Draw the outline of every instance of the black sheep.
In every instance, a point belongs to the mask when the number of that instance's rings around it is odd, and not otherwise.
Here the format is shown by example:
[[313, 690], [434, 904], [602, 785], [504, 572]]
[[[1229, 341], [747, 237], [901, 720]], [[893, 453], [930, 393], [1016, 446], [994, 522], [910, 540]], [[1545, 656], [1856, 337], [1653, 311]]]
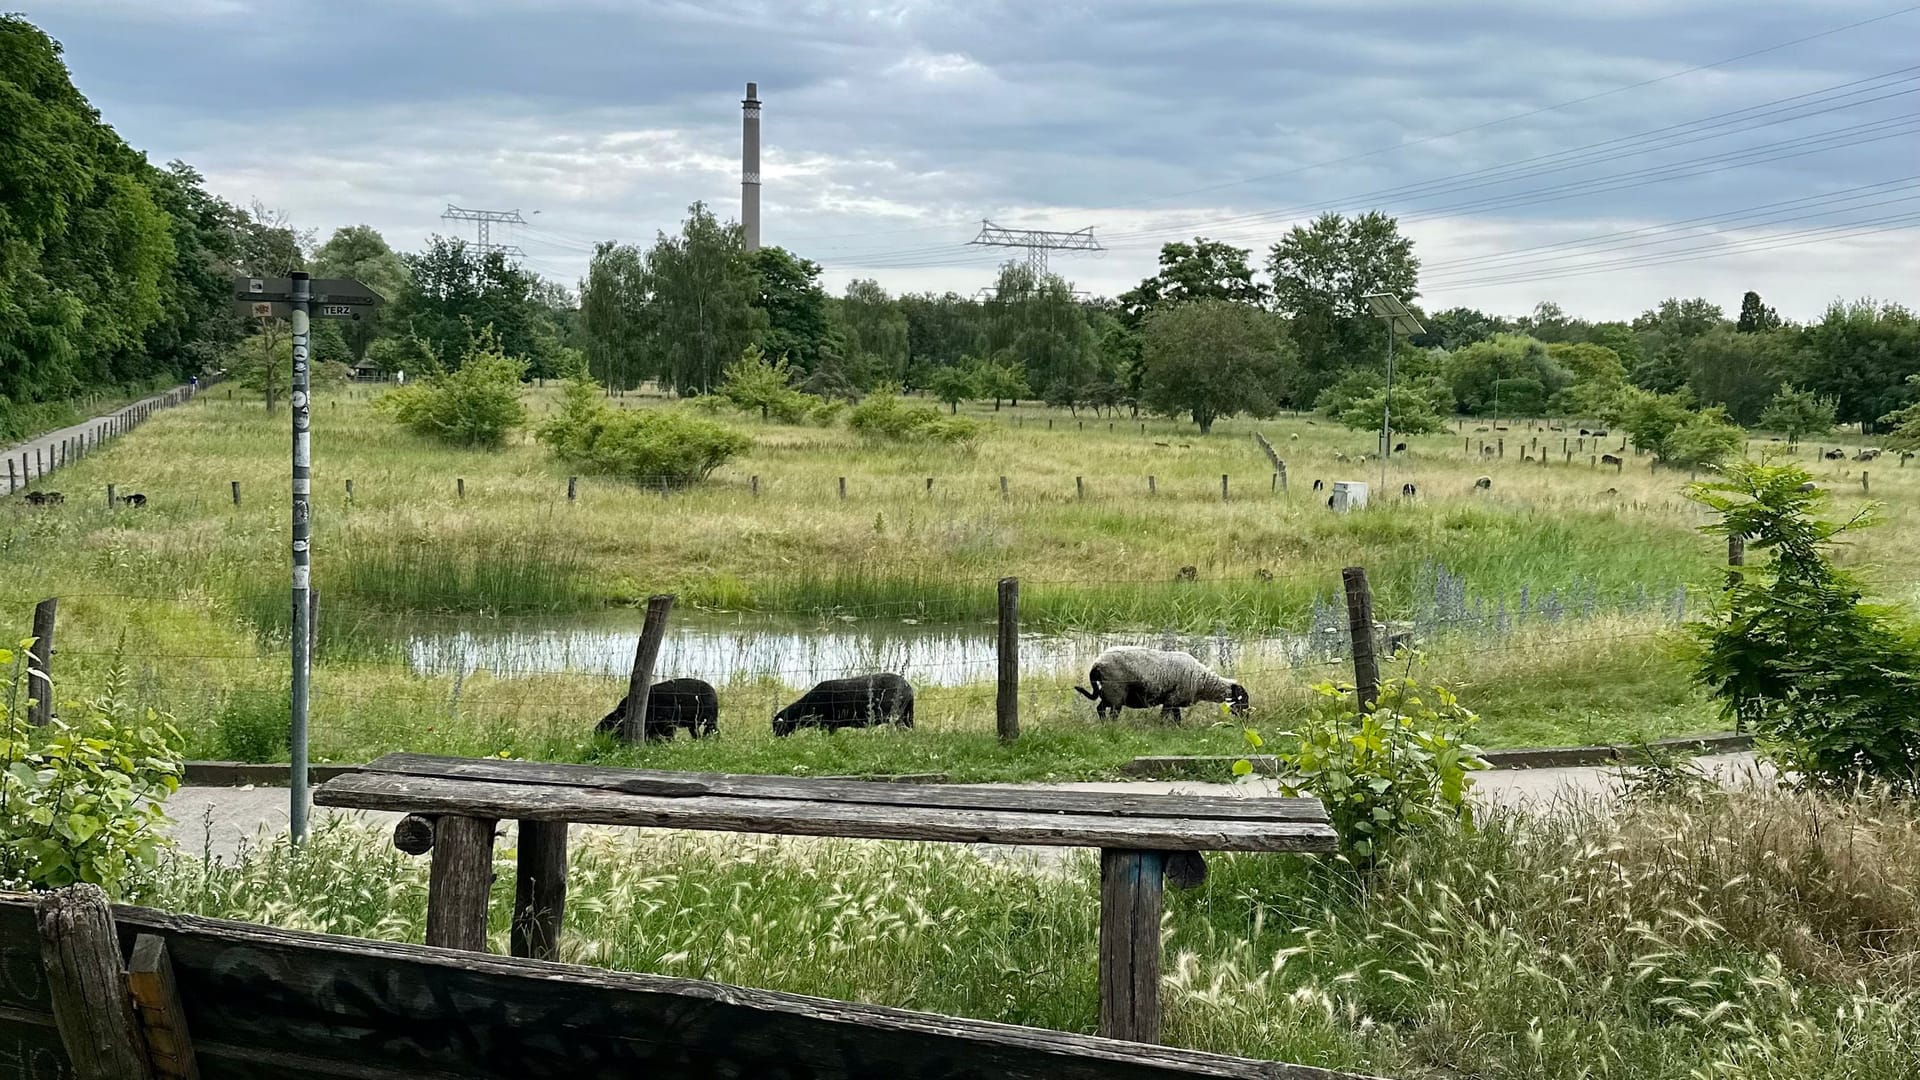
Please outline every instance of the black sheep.
[[846, 727], [867, 727], [879, 723], [893, 723], [906, 728], [913, 727], [914, 690], [904, 677], [893, 672], [821, 681], [795, 702], [778, 711], [772, 718], [772, 731], [777, 736], [786, 736], [801, 727], [822, 727], [831, 731]]
[[1403, 442], [1395, 444], [1392, 451], [1398, 453], [1407, 451], [1407, 444]]
[[1401, 492], [1402, 496], [1411, 498], [1417, 495], [1417, 488], [1415, 484], [1409, 482], [1403, 484]]
[[121, 501], [125, 506], [137, 508], [146, 506], [147, 497], [142, 493], [137, 492], [121, 497]]
[[1603, 454], [1600, 459], [1602, 464], [1619, 466], [1624, 464], [1623, 459], [1612, 454]]
[[[648, 741], [673, 739], [676, 729], [685, 729], [694, 739], [717, 733], [719, 707], [715, 687], [700, 679], [680, 678], [654, 683], [648, 691], [644, 738]], [[624, 695], [620, 702], [596, 727], [596, 733], [611, 733], [627, 741], [637, 741], [621, 727], [628, 700]]]

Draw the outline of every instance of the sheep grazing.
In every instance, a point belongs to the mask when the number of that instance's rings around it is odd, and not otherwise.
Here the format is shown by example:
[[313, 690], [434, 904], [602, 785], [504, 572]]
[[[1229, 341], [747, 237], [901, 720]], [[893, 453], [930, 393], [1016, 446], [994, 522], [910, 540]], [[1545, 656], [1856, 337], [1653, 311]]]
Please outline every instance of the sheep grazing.
[[1816, 491], [1817, 487], [1815, 483], [1811, 481], [1807, 481], [1798, 487], [1799, 492], [1808, 493]]
[[1596, 437], [1601, 437], [1608, 436], [1610, 432], [1605, 428], [1593, 429], [1592, 435]]
[[1315, 479], [1312, 483], [1312, 490], [1316, 492], [1320, 491], [1324, 489], [1324, 481], [1320, 479]]
[[120, 498], [120, 500], [125, 506], [137, 508], [146, 506], [147, 498], [143, 493], [136, 492]]
[[1187, 565], [1179, 568], [1176, 579], [1185, 582], [1193, 582], [1197, 581], [1197, 566], [1191, 565]]
[[29, 506], [43, 506], [60, 505], [64, 503], [64, 495], [57, 491], [50, 492], [30, 491], [25, 497]]
[[1335, 496], [1329, 495], [1326, 501], [1326, 507], [1330, 510], [1334, 509], [1335, 503]]
[[1298, 441], [1300, 437], [1298, 433], [1293, 433], [1289, 436], [1291, 441]]
[[1474, 483], [1474, 488], [1478, 490], [1490, 490], [1491, 484], [1491, 477], [1483, 475], [1477, 478]]
[[1099, 718], [1118, 718], [1124, 708], [1160, 708], [1163, 719], [1179, 722], [1182, 710], [1199, 702], [1225, 702], [1234, 713], [1244, 713], [1251, 704], [1246, 690], [1238, 682], [1220, 676], [1187, 653], [1132, 646], [1108, 648], [1095, 660], [1089, 671], [1090, 689], [1075, 686], [1075, 691], [1095, 703]]
[[1399, 453], [1407, 451], [1407, 444], [1404, 442], [1399, 442], [1394, 445], [1393, 452]]
[[1495, 447], [1483, 445], [1481, 449], [1481, 453], [1483, 457], [1493, 457], [1497, 452]]
[[1332, 455], [1337, 462], [1346, 462], [1347, 458], [1345, 454], [1341, 452], [1336, 452]]
[[1854, 461], [1867, 462], [1875, 460], [1880, 456], [1883, 451], [1878, 448], [1863, 448], [1855, 455]]
[[893, 672], [822, 681], [796, 701], [775, 713], [772, 719], [773, 735], [785, 737], [801, 727], [820, 727], [832, 731], [847, 727], [868, 727], [880, 723], [891, 723], [906, 728], [913, 728], [914, 691], [905, 678]]
[[1839, 448], [1823, 452], [1822, 457], [1828, 460], [1840, 460], [1845, 458], [1844, 450]]
[[1592, 433], [1588, 428], [1581, 428], [1578, 432], [1580, 436], [1590, 436]]
[[1256, 571], [1256, 575], [1258, 579], [1264, 582], [1270, 582], [1274, 580], [1273, 572], [1269, 569], [1265, 568], [1261, 568]]
[[1415, 484], [1409, 482], [1403, 484], [1401, 491], [1402, 496], [1410, 498], [1417, 495], [1417, 488]]
[[1162, 441], [1157, 441], [1153, 444], [1158, 447], [1165, 448], [1169, 447], [1169, 443]]
[[1619, 466], [1623, 465], [1623, 459], [1612, 454], [1603, 454], [1600, 460], [1603, 465], [1610, 465]]
[[[643, 737], [645, 741], [672, 740], [677, 729], [685, 729], [692, 739], [717, 734], [719, 708], [715, 688], [704, 680], [689, 678], [662, 680], [649, 687]], [[624, 725], [624, 716], [629, 699], [625, 696], [596, 726], [596, 733], [611, 733], [627, 742], [639, 741]]]
[[1618, 489], [1611, 487], [1605, 490], [1604, 494], [1611, 496], [1618, 495]]

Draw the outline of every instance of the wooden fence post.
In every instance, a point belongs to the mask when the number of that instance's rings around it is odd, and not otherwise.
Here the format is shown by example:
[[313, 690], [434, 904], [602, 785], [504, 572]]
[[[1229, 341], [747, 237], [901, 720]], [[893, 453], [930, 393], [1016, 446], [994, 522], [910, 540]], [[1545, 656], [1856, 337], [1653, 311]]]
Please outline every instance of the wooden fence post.
[[29, 671], [28, 680], [30, 695], [33, 699], [29, 714], [29, 723], [34, 726], [44, 726], [52, 720], [54, 688], [51, 677], [51, 659], [54, 647], [54, 638], [58, 599], [54, 597], [40, 600], [35, 606], [32, 627], [34, 642], [29, 651]]
[[1869, 479], [1869, 475], [1868, 471], [1863, 469], [1861, 479], [1861, 485], [1863, 493], [1870, 492]]
[[999, 739], [1004, 742], [1013, 742], [1019, 735], [1018, 706], [1019, 666], [1019, 583], [1016, 577], [1000, 578], [998, 585], [998, 612], [996, 726]]
[[81, 884], [43, 895], [35, 906], [41, 954], [58, 1031], [77, 1080], [153, 1080], [144, 1038], [133, 1005], [111, 911], [105, 893], [96, 885]]
[[350, 478], [345, 481], [345, 490], [347, 503], [351, 506], [354, 500], [354, 480]]
[[[577, 500], [577, 476], [569, 476], [567, 484], [567, 502], [572, 503]], [[757, 495], [757, 475], [754, 479], [754, 486]]]
[[17, 476], [17, 471], [13, 460], [10, 456], [7, 458], [8, 480], [8, 491], [10, 494], [20, 486]]
[[240, 483], [237, 479], [230, 482], [232, 506], [239, 507], [241, 504], [241, 492]]
[[1149, 474], [1147, 478], [1149, 494], [1151, 496], [1156, 494], [1156, 478], [1153, 474]]
[[1156, 851], [1101, 849], [1101, 902], [1098, 957], [1100, 1010], [1098, 1032], [1103, 1037], [1148, 1043], [1158, 1042], [1161, 1024], [1160, 995], [1161, 952], [1160, 935], [1166, 854]]
[[1229, 478], [1228, 474], [1221, 474], [1221, 497], [1223, 502], [1229, 501]]
[[1076, 476], [1076, 498], [1084, 498], [1083, 476]]
[[552, 960], [558, 959], [558, 941], [563, 920], [567, 883], [568, 822], [521, 820], [518, 827], [518, 851], [515, 905], [510, 925], [510, 956]]
[[459, 499], [464, 499], [464, 477], [456, 477], [456, 492]]
[[197, 1063], [186, 1020], [185, 1010], [177, 989], [165, 938], [150, 934], [141, 934], [136, 937], [127, 972], [127, 984], [145, 1038], [149, 1061], [157, 1080], [199, 1080]]
[[644, 737], [648, 694], [656, 661], [675, 596], [670, 594], [657, 594], [649, 597], [642, 632], [638, 642], [630, 677], [625, 709], [620, 725], [623, 738], [637, 743]]
[[1378, 698], [1378, 672], [1374, 646], [1372, 595], [1364, 567], [1347, 567], [1342, 573], [1349, 619], [1349, 627], [1356, 688], [1356, 700], [1359, 712], [1369, 712]]
[[492, 875], [492, 855], [496, 822], [492, 819], [447, 815], [436, 820], [430, 870], [425, 945], [485, 953], [489, 893]]
[[117, 500], [116, 487], [113, 483], [106, 484], [106, 505], [109, 510], [113, 510], [118, 505]]
[[[758, 474], [750, 476], [750, 490], [752, 497], [757, 498], [759, 495], [760, 484]], [[571, 482], [570, 484], [570, 492], [571, 490]]]
[[1002, 499], [1005, 500], [1009, 497], [1008, 488], [1008, 480], [1004, 474], [999, 477], [999, 488]]
[[931, 496], [933, 491], [934, 481], [934, 477], [927, 477], [925, 483], [926, 495]]
[[846, 498], [847, 487], [845, 476], [838, 477], [838, 491], [839, 497], [843, 502]]
[[1288, 478], [1286, 464], [1282, 461], [1279, 465], [1277, 474], [1280, 491], [1284, 491], [1288, 490]]

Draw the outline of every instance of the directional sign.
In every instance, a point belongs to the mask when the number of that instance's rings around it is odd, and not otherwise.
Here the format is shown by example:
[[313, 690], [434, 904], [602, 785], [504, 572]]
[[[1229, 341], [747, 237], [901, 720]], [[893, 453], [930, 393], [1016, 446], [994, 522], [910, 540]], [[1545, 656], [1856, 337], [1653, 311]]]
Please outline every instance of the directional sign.
[[[311, 305], [310, 312], [314, 317], [359, 320], [370, 314], [374, 308], [384, 303], [384, 299], [363, 283], [349, 279], [311, 279], [309, 285]], [[242, 277], [236, 280], [234, 298], [236, 309], [243, 315], [254, 317], [289, 317], [292, 312], [292, 280], [287, 278]]]

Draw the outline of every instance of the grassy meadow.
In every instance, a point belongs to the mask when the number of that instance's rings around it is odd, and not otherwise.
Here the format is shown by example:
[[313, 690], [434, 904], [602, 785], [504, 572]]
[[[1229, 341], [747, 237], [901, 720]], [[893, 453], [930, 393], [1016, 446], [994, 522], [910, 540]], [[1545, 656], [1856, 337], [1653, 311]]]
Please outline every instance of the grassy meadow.
[[[1920, 1075], [1920, 820], [1909, 803], [1829, 799], [1755, 790], [1688, 801], [1564, 805], [1547, 817], [1496, 810], [1474, 832], [1434, 829], [1362, 876], [1340, 861], [1295, 855], [1209, 856], [1209, 880], [1194, 892], [1169, 891], [1163, 929], [1168, 1043], [1412, 1080], [1451, 1078], [1697, 1080], [1892, 1080]], [[1060, 865], [989, 859], [961, 846], [576, 829], [561, 959], [1087, 1033], [1095, 1019], [1098, 868], [1085, 854]], [[312, 930], [417, 942], [423, 937], [428, 861], [397, 854], [384, 831], [335, 819], [296, 854], [280, 839], [224, 863], [181, 858], [146, 883], [142, 900], [172, 909]], [[510, 842], [499, 846], [490, 947], [505, 951], [515, 852]]]
[[[837, 428], [739, 422], [756, 445], [704, 485], [678, 492], [584, 476], [569, 504], [566, 472], [527, 436], [497, 454], [428, 445], [373, 415], [366, 388], [321, 394], [314, 410], [314, 581], [322, 596], [312, 735], [316, 760], [356, 760], [391, 749], [619, 761], [673, 768], [842, 773], [947, 772], [956, 779], [1103, 777], [1136, 753], [1232, 753], [1239, 730], [1197, 710], [1177, 729], [1146, 716], [1101, 726], [1059, 673], [1022, 682], [1024, 739], [1010, 750], [992, 740], [991, 643], [951, 661], [970, 675], [921, 690], [918, 729], [772, 739], [765, 718], [819, 673], [761, 660], [722, 678], [722, 737], [702, 744], [623, 748], [590, 738], [592, 723], [624, 693], [624, 678], [561, 667], [513, 673], [416, 671], [404, 643], [422, 627], [492, 633], [629, 610], [652, 592], [675, 592], [685, 614], [781, 628], [941, 626], [988, 633], [999, 576], [1021, 577], [1023, 630], [1036, 633], [1183, 633], [1231, 639], [1306, 632], [1340, 619], [1339, 569], [1367, 566], [1379, 616], [1421, 628], [1419, 672], [1459, 684], [1489, 746], [1629, 739], [1711, 729], [1719, 722], [1671, 655], [1676, 617], [1710, 602], [1725, 554], [1678, 491], [1687, 478], [1627, 452], [1619, 471], [1588, 462], [1621, 446], [1513, 421], [1411, 439], [1382, 487], [1369, 436], [1306, 417], [1222, 422], [1205, 438], [1184, 423], [1083, 417], [1035, 407], [973, 408], [991, 430], [972, 451], [875, 446]], [[57, 510], [0, 502], [0, 624], [25, 637], [36, 598], [60, 596], [57, 677], [62, 697], [99, 691], [120, 670], [124, 695], [174, 714], [196, 757], [284, 758], [288, 417], [218, 388], [48, 479], [69, 497]], [[1891, 520], [1850, 552], [1889, 599], [1914, 599], [1920, 471], [1885, 457], [1867, 467]], [[1234, 667], [1260, 706], [1254, 723], [1276, 729], [1343, 665], [1310, 655]], [[1859, 464], [1818, 460], [1809, 447], [1801, 455], [1847, 510], [1861, 501]], [[1342, 478], [1375, 485], [1369, 512], [1335, 516], [1311, 484]], [[1267, 435], [1289, 464], [1285, 491], [1249, 435]], [[143, 510], [107, 508], [106, 484], [149, 497]], [[558, 391], [529, 391], [536, 421]]]

